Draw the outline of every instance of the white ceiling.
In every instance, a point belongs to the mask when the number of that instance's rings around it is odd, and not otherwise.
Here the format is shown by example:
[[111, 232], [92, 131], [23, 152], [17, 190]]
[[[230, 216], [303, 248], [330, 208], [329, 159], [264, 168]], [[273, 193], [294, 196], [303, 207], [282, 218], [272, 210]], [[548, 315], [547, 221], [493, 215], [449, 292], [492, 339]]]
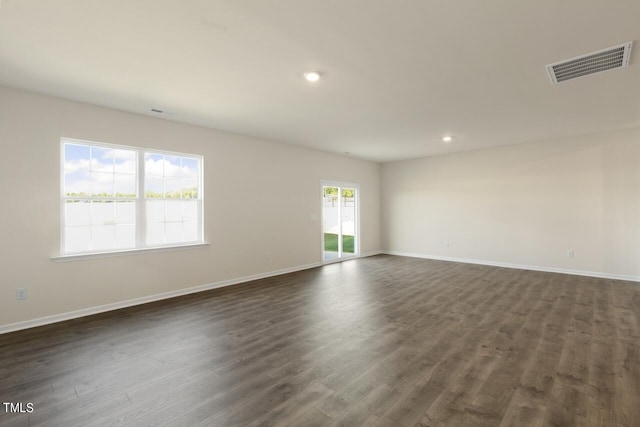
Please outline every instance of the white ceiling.
[[[171, 112], [164, 118], [338, 153], [349, 152], [356, 157], [378, 161], [386, 161], [640, 126], [640, 43], [635, 43], [629, 67], [552, 86], [545, 65], [631, 40], [640, 40], [640, 0], [485, 0], [314, 0], [0, 0], [0, 84], [148, 115], [152, 107]], [[302, 79], [303, 71], [321, 70], [325, 77], [313, 86]], [[440, 138], [447, 133], [456, 137], [451, 144], [443, 144]]]

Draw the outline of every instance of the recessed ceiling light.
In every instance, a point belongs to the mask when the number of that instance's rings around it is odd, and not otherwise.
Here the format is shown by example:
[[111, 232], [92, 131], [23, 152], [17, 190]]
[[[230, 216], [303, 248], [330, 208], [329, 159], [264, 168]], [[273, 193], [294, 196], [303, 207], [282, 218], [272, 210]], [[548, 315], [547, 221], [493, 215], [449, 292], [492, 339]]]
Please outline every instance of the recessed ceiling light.
[[305, 79], [310, 82], [316, 82], [321, 79], [321, 75], [319, 72], [315, 71], [311, 71], [309, 72], [305, 72], [304, 75]]
[[442, 136], [442, 141], [446, 143], [451, 142], [453, 139], [453, 137], [449, 136], [444, 136], [443, 138]]

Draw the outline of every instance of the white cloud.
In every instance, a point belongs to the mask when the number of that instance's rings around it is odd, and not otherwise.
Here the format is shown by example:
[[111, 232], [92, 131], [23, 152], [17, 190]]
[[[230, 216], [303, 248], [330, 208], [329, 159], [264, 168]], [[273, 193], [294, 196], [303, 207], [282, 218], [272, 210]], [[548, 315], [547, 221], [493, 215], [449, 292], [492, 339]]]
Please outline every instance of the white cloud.
[[65, 171], [90, 170], [90, 163], [89, 159], [79, 159], [75, 160], [69, 160], [65, 161], [64, 167]]
[[145, 162], [145, 170], [147, 175], [162, 176], [169, 178], [190, 178], [195, 179], [198, 177], [198, 173], [196, 169], [185, 166], [181, 166], [175, 165], [164, 159], [158, 159], [148, 158]]

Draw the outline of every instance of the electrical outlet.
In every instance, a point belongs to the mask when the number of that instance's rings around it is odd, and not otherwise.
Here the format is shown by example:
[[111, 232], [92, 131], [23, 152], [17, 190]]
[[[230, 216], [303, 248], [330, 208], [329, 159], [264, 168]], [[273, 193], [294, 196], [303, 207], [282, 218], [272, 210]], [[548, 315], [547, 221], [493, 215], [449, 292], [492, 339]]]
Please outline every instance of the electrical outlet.
[[567, 252], [567, 257], [573, 258], [575, 255], [575, 254], [574, 250], [570, 249]]
[[27, 298], [27, 288], [20, 288], [16, 289], [16, 300], [26, 300]]

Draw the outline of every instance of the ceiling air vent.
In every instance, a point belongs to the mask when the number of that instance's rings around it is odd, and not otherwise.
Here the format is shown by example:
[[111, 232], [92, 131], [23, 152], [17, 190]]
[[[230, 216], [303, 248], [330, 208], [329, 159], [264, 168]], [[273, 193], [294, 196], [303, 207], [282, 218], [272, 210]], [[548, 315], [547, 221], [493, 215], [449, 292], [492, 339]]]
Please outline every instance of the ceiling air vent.
[[584, 55], [557, 63], [551, 64], [546, 67], [553, 84], [592, 74], [609, 70], [628, 66], [632, 41], [595, 52]]

